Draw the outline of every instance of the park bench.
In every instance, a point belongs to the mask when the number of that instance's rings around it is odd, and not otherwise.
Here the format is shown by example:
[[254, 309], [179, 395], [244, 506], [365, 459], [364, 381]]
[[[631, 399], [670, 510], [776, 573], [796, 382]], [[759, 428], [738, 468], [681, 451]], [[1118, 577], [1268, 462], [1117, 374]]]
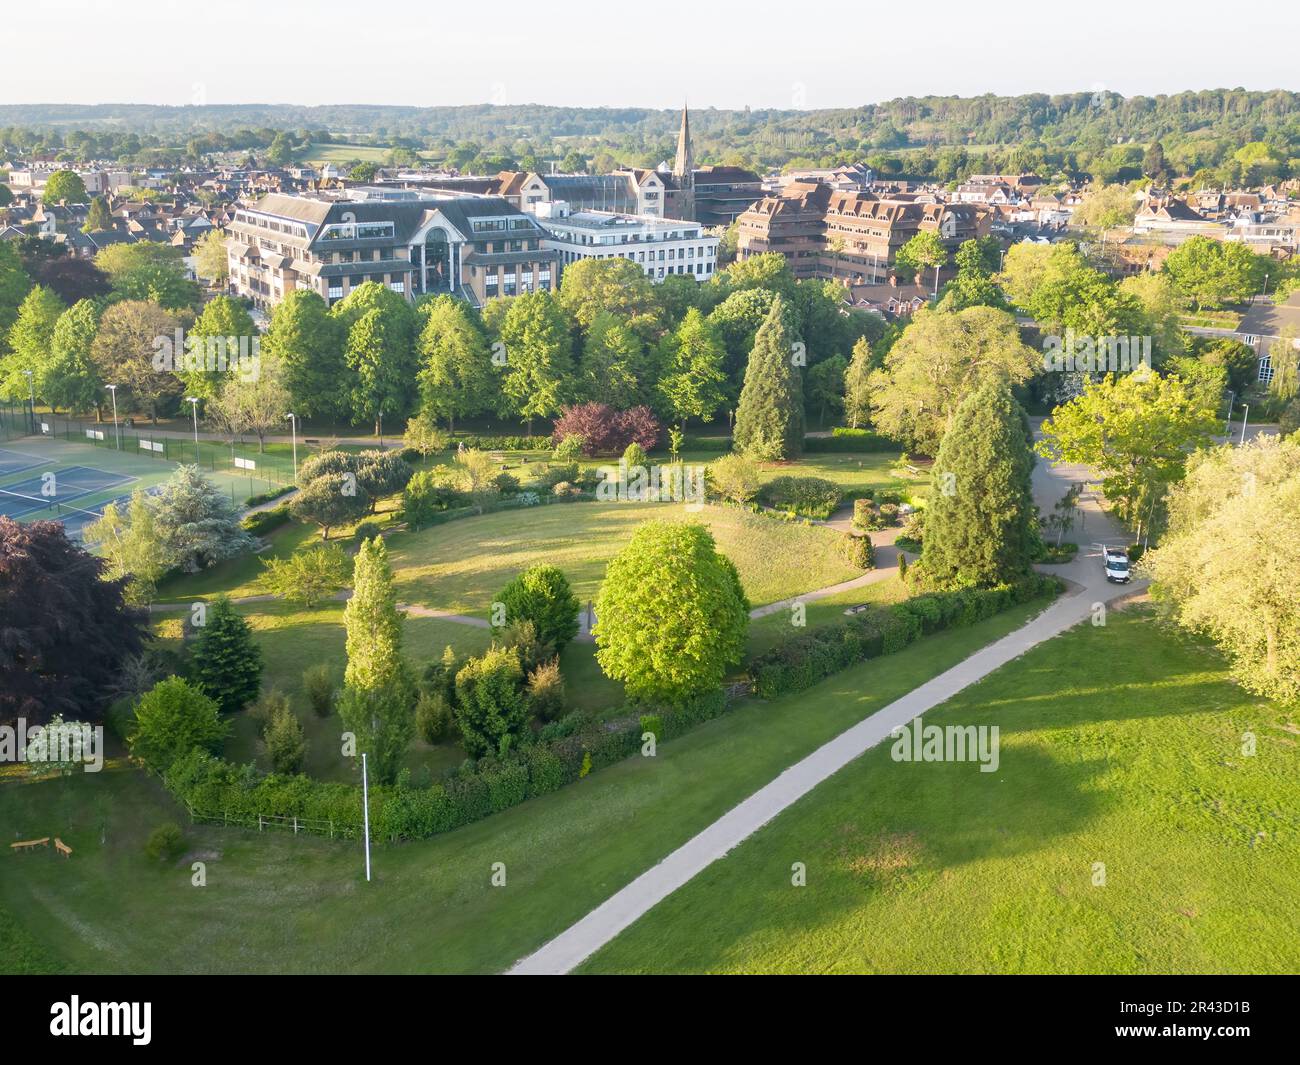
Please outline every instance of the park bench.
[[16, 852], [30, 849], [39, 846], [44, 846], [48, 847], [50, 840], [49, 836], [43, 838], [26, 841], [15, 842], [10, 844], [11, 850]]
[[72, 853], [72, 849], [59, 838], [55, 836], [54, 841], [56, 851], [66, 857], [70, 857]]

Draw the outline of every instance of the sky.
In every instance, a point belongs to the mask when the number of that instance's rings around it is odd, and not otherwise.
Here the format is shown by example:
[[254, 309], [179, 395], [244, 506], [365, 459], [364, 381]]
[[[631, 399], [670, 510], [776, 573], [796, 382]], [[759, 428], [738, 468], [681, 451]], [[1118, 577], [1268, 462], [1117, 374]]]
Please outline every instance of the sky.
[[960, 95], [1113, 91], [1128, 96], [1213, 88], [1300, 89], [1295, 50], [1300, 37], [1300, 2], [1282, 0], [1235, 21], [1222, 1], [1184, 0], [1171, 8], [1153, 8], [1125, 0], [1090, 0], [1083, 4], [990, 5], [934, 0], [921, 4], [676, 0], [637, 5], [617, 2], [496, 0], [483, 4], [398, 0], [218, 0], [137, 0], [128, 7], [96, 0], [46, 0], [38, 4], [7, 4], [0, 25], [0, 103], [313, 104], [367, 103], [427, 106], [484, 103], [649, 107], [788, 108], [852, 107], [908, 95]]

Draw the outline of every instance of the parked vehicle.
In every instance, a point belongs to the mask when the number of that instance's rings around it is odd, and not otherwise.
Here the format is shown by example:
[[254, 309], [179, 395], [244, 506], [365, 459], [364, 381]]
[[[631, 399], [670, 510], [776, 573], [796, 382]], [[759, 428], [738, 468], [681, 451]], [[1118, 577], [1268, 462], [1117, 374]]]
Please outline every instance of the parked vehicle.
[[1127, 583], [1131, 580], [1130, 569], [1130, 561], [1126, 549], [1121, 547], [1103, 546], [1102, 557], [1107, 580], [1114, 583]]

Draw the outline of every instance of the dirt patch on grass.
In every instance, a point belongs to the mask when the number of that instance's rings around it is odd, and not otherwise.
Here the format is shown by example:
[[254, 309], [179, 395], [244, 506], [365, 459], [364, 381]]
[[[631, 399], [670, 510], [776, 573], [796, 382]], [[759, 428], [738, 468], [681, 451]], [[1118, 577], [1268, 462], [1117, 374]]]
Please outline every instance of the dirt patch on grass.
[[847, 841], [840, 851], [840, 858], [851, 872], [883, 886], [914, 871], [920, 866], [924, 850], [916, 833], [882, 831], [873, 836], [866, 836], [851, 826], [844, 826], [852, 829], [853, 839]]

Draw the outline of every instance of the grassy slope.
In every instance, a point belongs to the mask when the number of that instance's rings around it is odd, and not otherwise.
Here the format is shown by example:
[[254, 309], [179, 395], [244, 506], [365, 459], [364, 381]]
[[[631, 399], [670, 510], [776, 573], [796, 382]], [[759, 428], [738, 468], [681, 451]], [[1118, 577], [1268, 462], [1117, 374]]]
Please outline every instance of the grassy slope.
[[[1109, 628], [1080, 627], [1007, 666], [925, 718], [932, 723], [998, 723], [1002, 731], [1001, 769], [985, 775], [971, 765], [895, 763], [885, 746], [867, 753], [651, 912], [588, 963], [587, 971], [860, 972], [1294, 972], [1300, 965], [1300, 917], [1293, 903], [1300, 870], [1300, 761], [1294, 718], [1234, 687], [1213, 650], [1162, 632], [1144, 617], [1112, 613]], [[791, 887], [791, 863], [806, 862], [808, 887]], [[1258, 735], [1258, 755], [1240, 755], [1244, 731]], [[1106, 863], [1106, 887], [1092, 887], [1092, 863]]]
[[[196, 972], [497, 971], [550, 938], [820, 743], [1019, 624], [1035, 609], [1030, 606], [967, 629], [937, 636], [894, 656], [856, 667], [806, 693], [766, 703], [751, 702], [661, 748], [656, 759], [633, 758], [552, 794], [431, 841], [375, 849], [376, 884], [364, 885], [359, 847], [326, 840], [187, 826], [190, 854], [166, 869], [149, 862], [140, 851], [150, 829], [166, 819], [185, 821], [155, 782], [137, 772], [119, 771], [32, 784], [0, 785], [0, 823], [17, 838], [57, 831], [78, 853], [64, 864], [36, 855], [0, 879], [0, 901], [54, 956], [78, 971]], [[206, 854], [208, 887], [190, 887], [190, 862]], [[507, 863], [508, 887], [489, 886], [490, 866], [498, 860]]]

